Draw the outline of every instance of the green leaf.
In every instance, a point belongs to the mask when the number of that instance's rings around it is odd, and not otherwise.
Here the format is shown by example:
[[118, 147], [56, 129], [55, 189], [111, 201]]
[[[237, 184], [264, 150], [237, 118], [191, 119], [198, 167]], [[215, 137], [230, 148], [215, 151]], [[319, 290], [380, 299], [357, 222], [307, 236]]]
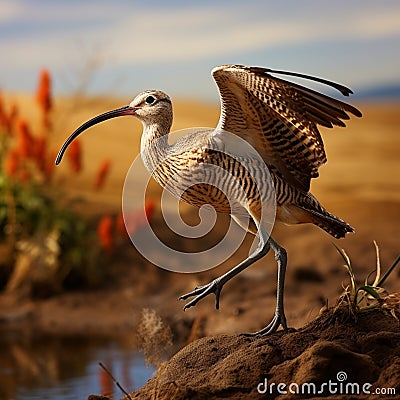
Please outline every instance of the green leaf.
[[368, 285], [365, 285], [358, 288], [357, 293], [362, 290], [363, 291], [369, 294], [376, 299], [380, 299], [380, 296], [378, 292], [372, 286]]

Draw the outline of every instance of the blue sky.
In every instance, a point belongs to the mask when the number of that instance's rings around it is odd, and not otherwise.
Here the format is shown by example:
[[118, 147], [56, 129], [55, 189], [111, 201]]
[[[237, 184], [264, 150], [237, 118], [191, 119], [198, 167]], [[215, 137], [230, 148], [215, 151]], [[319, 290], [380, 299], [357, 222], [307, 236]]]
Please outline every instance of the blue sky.
[[256, 65], [317, 75], [349, 85], [355, 91], [384, 84], [400, 83], [400, 1], [340, 0], [226, 1], [204, 0], [200, 2], [179, 0], [126, 1], [28, 0], [0, 0], [0, 88], [7, 91], [31, 91], [35, 88], [38, 71], [43, 67], [49, 68], [53, 75], [55, 93], [62, 94], [73, 92], [83, 83], [88, 83], [84, 90], [89, 94], [109, 94], [131, 98], [140, 91], [152, 88], [162, 89], [175, 96], [217, 101], [218, 97], [209, 72], [214, 66], [229, 63]]

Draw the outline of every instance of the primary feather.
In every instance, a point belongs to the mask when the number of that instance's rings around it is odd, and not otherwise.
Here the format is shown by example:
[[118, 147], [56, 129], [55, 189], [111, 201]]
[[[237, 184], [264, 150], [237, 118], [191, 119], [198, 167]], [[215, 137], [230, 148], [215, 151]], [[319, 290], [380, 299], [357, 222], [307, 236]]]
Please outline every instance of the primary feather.
[[218, 127], [241, 136], [255, 147], [270, 168], [277, 169], [286, 181], [304, 192], [309, 190], [311, 178], [318, 177], [318, 168], [327, 161], [323, 143], [317, 124], [331, 129], [334, 125], [345, 126], [344, 120], [349, 119], [348, 112], [361, 117], [360, 112], [353, 106], [295, 83], [289, 82], [270, 74], [274, 73], [295, 76], [316, 81], [333, 87], [347, 95], [352, 92], [346, 87], [323, 79], [301, 74], [255, 67], [249, 67], [238, 65], [223, 65], [213, 69], [212, 74], [220, 92], [221, 102], [221, 113]]

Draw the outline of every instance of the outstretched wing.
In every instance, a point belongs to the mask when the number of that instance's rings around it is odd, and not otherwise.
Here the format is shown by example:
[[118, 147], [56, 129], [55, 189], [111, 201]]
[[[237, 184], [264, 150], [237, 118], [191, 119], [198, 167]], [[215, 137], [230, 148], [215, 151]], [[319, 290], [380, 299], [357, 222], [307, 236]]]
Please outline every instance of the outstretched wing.
[[308, 88], [276, 77], [270, 74], [284, 74], [312, 80], [334, 87], [346, 96], [352, 93], [350, 89], [335, 83], [307, 75], [261, 68], [236, 65], [224, 65], [213, 69], [212, 74], [219, 89], [221, 100], [221, 112], [218, 128], [237, 134], [252, 144], [264, 159], [268, 166], [277, 170], [291, 184], [304, 191], [309, 191], [310, 179], [318, 176], [318, 168], [327, 161], [322, 139], [317, 126], [320, 125], [331, 128], [335, 125], [345, 126], [344, 120], [350, 119], [348, 112], [360, 117], [361, 113], [355, 107]]

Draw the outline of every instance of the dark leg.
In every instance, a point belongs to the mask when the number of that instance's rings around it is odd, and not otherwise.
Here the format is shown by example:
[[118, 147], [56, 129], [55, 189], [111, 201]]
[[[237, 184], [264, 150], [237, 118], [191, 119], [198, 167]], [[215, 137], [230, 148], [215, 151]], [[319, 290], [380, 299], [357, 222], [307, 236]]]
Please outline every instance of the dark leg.
[[284, 285], [285, 275], [287, 263], [287, 254], [285, 249], [279, 245], [271, 238], [269, 238], [269, 242], [271, 247], [274, 251], [277, 264], [278, 268], [277, 289], [277, 303], [276, 307], [275, 314], [271, 322], [264, 328], [254, 334], [254, 335], [261, 336], [267, 335], [275, 332], [279, 328], [280, 324], [284, 330], [287, 331], [287, 326], [286, 319], [284, 311]]
[[219, 309], [219, 302], [221, 290], [226, 283], [242, 271], [267, 254], [270, 247], [269, 238], [260, 227], [259, 236], [260, 241], [257, 248], [248, 258], [226, 273], [206, 285], [195, 288], [192, 292], [183, 295], [178, 299], [185, 300], [191, 297], [197, 296], [184, 306], [184, 310], [196, 305], [199, 301], [208, 295], [214, 293], [216, 297], [216, 309]]
[[206, 285], [195, 288], [193, 291], [184, 295], [178, 299], [185, 300], [191, 297], [196, 296], [195, 298], [185, 305], [184, 310], [196, 305], [202, 299], [213, 292], [216, 297], [216, 308], [219, 309], [219, 300], [221, 291], [224, 284], [248, 267], [268, 253], [271, 246], [274, 251], [278, 267], [277, 288], [277, 300], [275, 313], [273, 319], [266, 327], [255, 333], [250, 335], [264, 336], [275, 332], [280, 326], [286, 331], [288, 330], [284, 310], [284, 284], [287, 262], [287, 255], [286, 250], [277, 243], [270, 237], [267, 236], [261, 228], [259, 232], [260, 242], [256, 250], [247, 259], [220, 277]]

